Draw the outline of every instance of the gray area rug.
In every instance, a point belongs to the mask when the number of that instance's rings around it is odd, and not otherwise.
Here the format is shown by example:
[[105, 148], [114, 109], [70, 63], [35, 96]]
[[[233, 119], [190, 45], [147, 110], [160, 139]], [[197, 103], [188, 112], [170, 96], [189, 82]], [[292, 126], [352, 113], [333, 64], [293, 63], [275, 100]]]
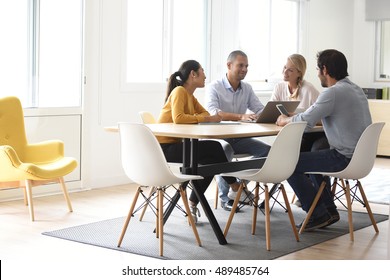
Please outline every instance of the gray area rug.
[[[227, 237], [228, 244], [220, 246], [205, 216], [202, 215], [197, 225], [198, 230], [203, 247], [197, 246], [192, 230], [181, 212], [175, 210], [164, 227], [164, 259], [197, 260], [265, 260], [273, 259], [294, 252], [348, 233], [348, 223], [346, 211], [339, 211], [341, 218], [339, 222], [327, 228], [301, 234], [300, 241], [296, 242], [286, 213], [281, 209], [275, 206], [271, 214], [271, 251], [266, 250], [265, 243], [264, 215], [259, 212], [257, 223], [256, 235], [251, 235], [251, 217], [252, 211], [248, 206], [235, 215]], [[156, 217], [151, 212], [147, 212], [142, 222], [138, 221], [138, 214], [131, 220], [127, 232], [120, 248], [116, 247], [124, 221], [124, 217], [116, 218], [42, 233], [45, 235], [115, 250], [157, 258], [159, 250], [158, 240], [153, 232]], [[354, 230], [363, 228], [371, 225], [368, 214], [353, 212]], [[214, 211], [222, 229], [226, 223], [229, 212], [219, 208]], [[296, 223], [300, 223], [306, 214], [299, 208], [292, 206]], [[374, 215], [378, 223], [389, 218], [385, 215]], [[373, 228], [371, 233], [375, 233]]]
[[369, 202], [381, 204], [390, 204], [390, 170], [382, 168], [374, 168], [369, 175], [362, 179], [360, 179]]

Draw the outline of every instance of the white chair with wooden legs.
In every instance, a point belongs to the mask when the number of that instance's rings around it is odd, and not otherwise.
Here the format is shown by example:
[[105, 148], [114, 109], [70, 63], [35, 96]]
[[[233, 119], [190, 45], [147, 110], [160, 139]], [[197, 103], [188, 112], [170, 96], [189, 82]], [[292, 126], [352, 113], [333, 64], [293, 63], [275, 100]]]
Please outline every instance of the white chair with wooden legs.
[[[147, 111], [140, 111], [139, 114], [141, 119], [144, 124], [153, 124], [157, 123], [157, 122], [154, 116], [151, 112]], [[155, 187], [151, 187], [149, 192], [148, 197], [144, 206], [141, 214], [139, 218], [140, 221], [142, 221], [144, 215], [147, 209], [148, 205], [148, 201], [151, 201], [152, 197], [156, 194], [157, 189]], [[170, 168], [175, 170], [175, 172], [179, 172], [182, 165], [182, 163], [171, 162], [167, 162]]]
[[[255, 234], [255, 230], [257, 217], [260, 182], [263, 184], [265, 196], [265, 212], [266, 245], [267, 251], [271, 249], [270, 214], [268, 184], [280, 184], [279, 188], [283, 195], [284, 201], [291, 225], [296, 241], [299, 241], [298, 232], [296, 228], [294, 219], [285, 190], [282, 182], [291, 176], [294, 170], [298, 160], [300, 152], [300, 144], [303, 133], [306, 126], [306, 122], [296, 122], [287, 125], [281, 129], [276, 138], [262, 167], [258, 169], [253, 169], [221, 174], [224, 176], [232, 176], [244, 180], [257, 182], [254, 191], [252, 234]], [[246, 185], [244, 182], [240, 186], [226, 225], [224, 231], [225, 238], [226, 237], [238, 205], [241, 193]]]
[[[354, 233], [352, 217], [352, 204], [353, 200], [359, 200], [365, 207], [369, 216], [375, 231], [379, 232], [377, 225], [372, 213], [371, 209], [360, 180], [368, 175], [371, 171], [374, 165], [377, 152], [379, 138], [385, 122], [380, 122], [369, 125], [363, 132], [357, 144], [350, 162], [344, 170], [337, 172], [308, 172], [305, 174], [320, 174], [324, 176], [335, 177], [334, 181], [332, 185], [332, 193], [335, 194], [335, 188], [340, 185], [346, 200], [346, 207], [348, 211], [348, 217], [350, 240], [354, 242]], [[300, 229], [299, 233], [303, 232], [321, 196], [323, 191], [326, 186], [325, 180], [321, 185], [305, 218]], [[362, 200], [357, 197], [355, 192], [351, 192], [349, 180], [357, 181], [355, 187], [358, 188], [362, 198]], [[341, 197], [336, 194], [335, 199], [339, 199]], [[352, 201], [350, 197], [354, 198]], [[338, 180], [340, 184], [337, 183]]]
[[[142, 124], [123, 123], [119, 123], [119, 127], [121, 147], [121, 160], [123, 168], [127, 176], [134, 182], [140, 185], [137, 190], [121, 233], [117, 246], [120, 247], [136, 205], [139, 194], [142, 192], [142, 186], [150, 186], [155, 188], [157, 192], [156, 221], [156, 235], [159, 240], [159, 254], [163, 257], [163, 205], [164, 193], [167, 187], [174, 184], [178, 184], [194, 180], [203, 179], [203, 177], [196, 175], [187, 175], [172, 171], [166, 160], [160, 145], [151, 130], [146, 126]], [[198, 245], [201, 246], [201, 242], [193, 219], [191, 215], [187, 197], [185, 192], [180, 184], [180, 192], [186, 212]]]

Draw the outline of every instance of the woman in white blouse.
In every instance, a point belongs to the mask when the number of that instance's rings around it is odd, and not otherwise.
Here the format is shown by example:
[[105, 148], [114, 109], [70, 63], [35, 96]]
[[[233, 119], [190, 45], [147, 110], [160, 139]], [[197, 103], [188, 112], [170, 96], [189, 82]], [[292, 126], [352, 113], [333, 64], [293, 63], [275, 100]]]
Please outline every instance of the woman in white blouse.
[[[292, 54], [287, 59], [287, 61], [283, 69], [283, 81], [275, 85], [273, 93], [271, 97], [271, 101], [282, 101], [297, 100], [301, 102], [297, 108], [296, 112], [302, 112], [309, 108], [317, 99], [319, 95], [319, 91], [308, 81], [304, 80], [304, 76], [306, 71], [306, 60], [301, 54]], [[301, 152], [318, 150], [330, 147], [324, 132], [317, 132], [315, 133], [304, 133], [301, 148]]]
[[318, 99], [319, 91], [309, 82], [303, 79], [306, 71], [306, 60], [302, 55], [298, 54], [291, 54], [287, 59], [287, 61], [283, 69], [283, 81], [275, 85], [273, 93], [271, 97], [271, 101], [280, 101], [297, 100], [301, 102], [296, 110], [303, 111], [309, 107]]

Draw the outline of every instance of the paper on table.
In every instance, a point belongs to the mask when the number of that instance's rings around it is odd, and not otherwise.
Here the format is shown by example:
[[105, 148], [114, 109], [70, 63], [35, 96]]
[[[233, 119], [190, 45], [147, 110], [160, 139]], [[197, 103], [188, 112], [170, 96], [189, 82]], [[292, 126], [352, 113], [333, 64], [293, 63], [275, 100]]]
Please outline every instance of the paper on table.
[[219, 122], [207, 122], [197, 123], [200, 125], [234, 125], [241, 124], [240, 122], [234, 121], [223, 121]]

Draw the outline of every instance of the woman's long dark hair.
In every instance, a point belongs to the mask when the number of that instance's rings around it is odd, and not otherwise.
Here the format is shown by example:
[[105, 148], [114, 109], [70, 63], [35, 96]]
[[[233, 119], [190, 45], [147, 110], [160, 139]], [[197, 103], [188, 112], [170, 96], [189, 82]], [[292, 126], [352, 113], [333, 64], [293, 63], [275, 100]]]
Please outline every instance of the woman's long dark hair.
[[184, 62], [183, 62], [178, 71], [174, 72], [169, 78], [168, 82], [166, 95], [165, 99], [165, 103], [167, 101], [173, 89], [178, 86], [182, 86], [186, 82], [192, 70], [196, 72], [200, 69], [201, 65], [197, 61], [193, 60], [188, 60]]

